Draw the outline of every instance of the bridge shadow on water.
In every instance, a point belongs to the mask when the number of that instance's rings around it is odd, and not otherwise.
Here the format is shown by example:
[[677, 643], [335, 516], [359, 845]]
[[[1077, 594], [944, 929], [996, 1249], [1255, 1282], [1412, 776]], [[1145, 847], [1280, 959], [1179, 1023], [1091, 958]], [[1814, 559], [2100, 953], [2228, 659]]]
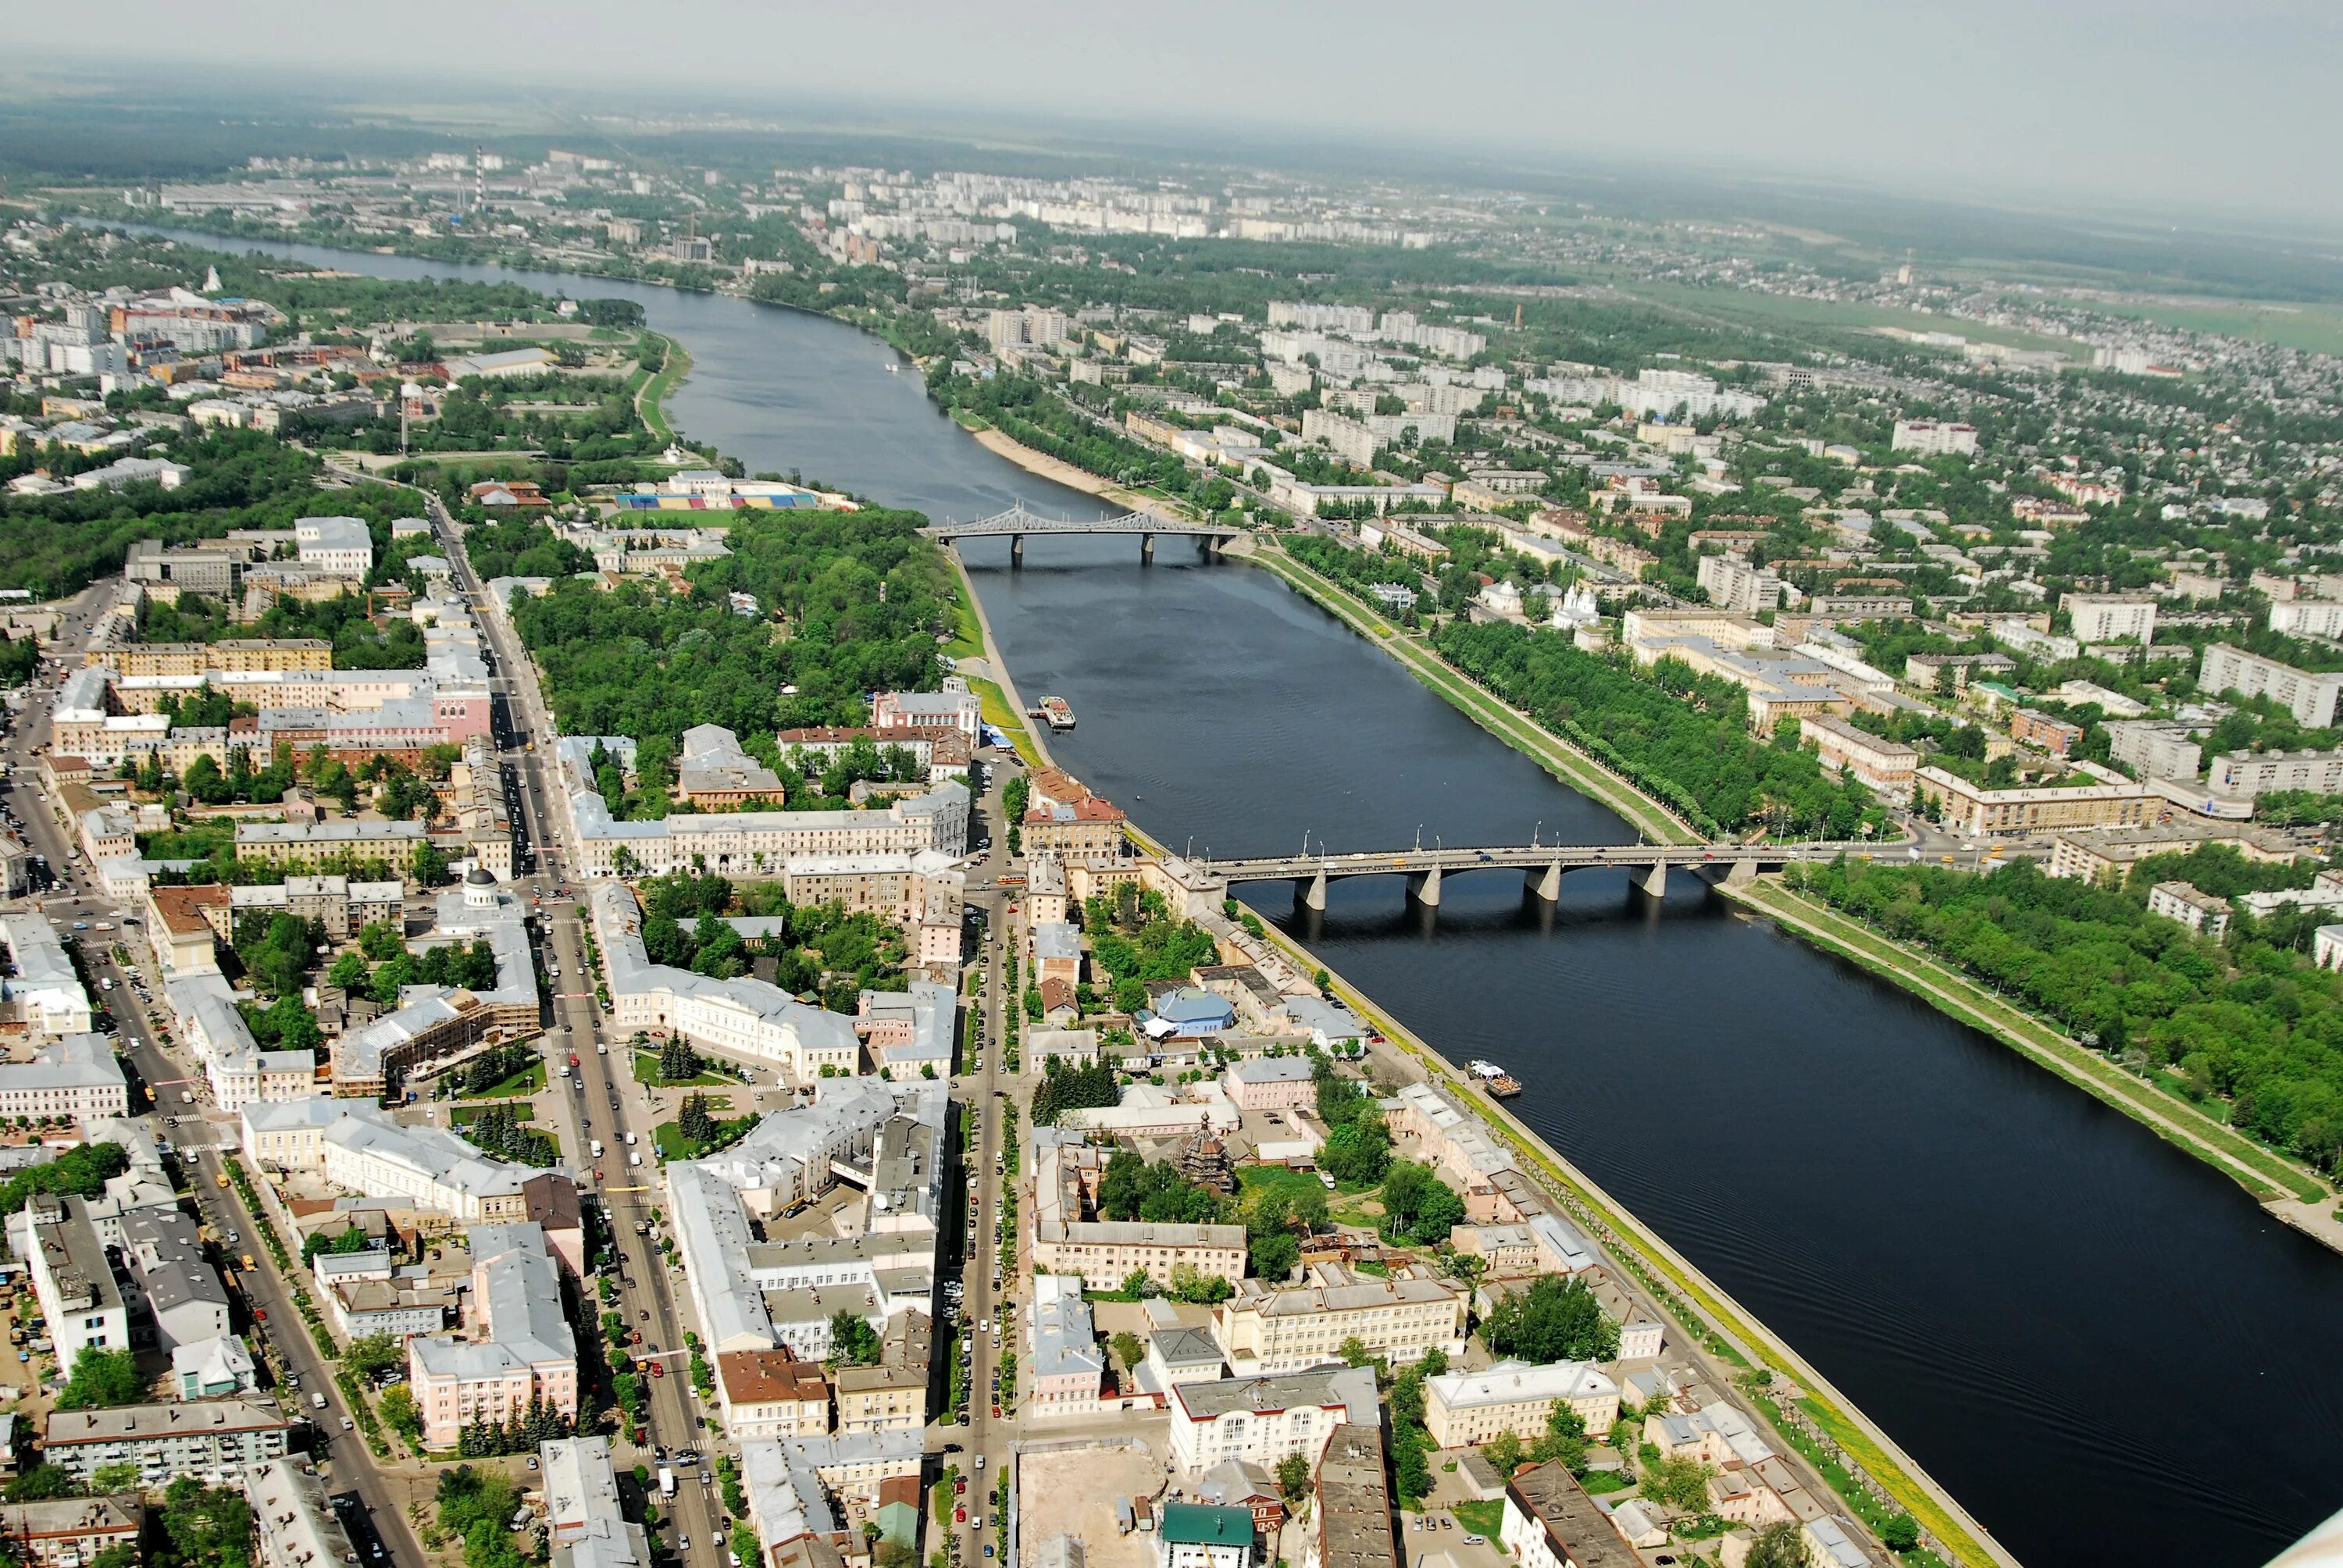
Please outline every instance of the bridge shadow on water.
[[[1495, 937], [1545, 939], [1627, 924], [1654, 929], [1665, 921], [1714, 920], [1730, 914], [1733, 906], [1713, 895], [1706, 880], [1687, 873], [1673, 877], [1665, 898], [1650, 896], [1624, 871], [1587, 869], [1565, 877], [1559, 900], [1544, 900], [1524, 883], [1505, 893], [1505, 873], [1491, 872], [1449, 879], [1441, 905], [1426, 905], [1404, 891], [1398, 878], [1362, 878], [1330, 885], [1326, 910], [1309, 909], [1297, 887], [1291, 892], [1276, 882], [1248, 883], [1233, 890], [1238, 900], [1265, 921], [1308, 946], [1404, 939], [1429, 947], [1443, 938], [1468, 943]], [[1373, 976], [1350, 975], [1346, 979], [1373, 990]]]

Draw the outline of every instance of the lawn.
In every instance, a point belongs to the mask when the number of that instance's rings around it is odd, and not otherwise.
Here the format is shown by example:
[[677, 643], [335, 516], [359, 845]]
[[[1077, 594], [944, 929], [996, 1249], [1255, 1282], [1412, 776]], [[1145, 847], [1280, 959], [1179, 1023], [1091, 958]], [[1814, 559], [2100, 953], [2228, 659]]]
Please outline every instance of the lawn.
[[1236, 1169], [1241, 1201], [1249, 1201], [1255, 1191], [1277, 1192], [1293, 1201], [1312, 1192], [1326, 1200], [1330, 1217], [1343, 1224], [1373, 1225], [1375, 1216], [1362, 1205], [1379, 1189], [1379, 1184], [1338, 1183], [1335, 1192], [1328, 1193], [1314, 1171], [1290, 1170], [1282, 1166], [1245, 1166]]
[[1463, 1530], [1480, 1534], [1491, 1541], [1496, 1540], [1500, 1535], [1504, 1503], [1501, 1501], [1494, 1501], [1457, 1503], [1449, 1508]]
[[653, 1141], [663, 1161], [695, 1160], [727, 1147], [740, 1139], [759, 1120], [752, 1114], [729, 1120], [718, 1119], [716, 1122], [717, 1139], [712, 1142], [702, 1144], [684, 1137], [678, 1122], [670, 1121], [658, 1124], [654, 1130]]
[[[540, 1060], [532, 1063], [529, 1067], [485, 1090], [468, 1092], [467, 1099], [488, 1099], [523, 1097], [535, 1094], [545, 1088], [547, 1080], [547, 1066]], [[518, 1108], [518, 1113], [525, 1117], [528, 1113], [527, 1108]]]
[[[457, 1127], [466, 1125], [481, 1113], [493, 1108], [483, 1104], [459, 1104], [448, 1108], [449, 1125]], [[528, 1122], [533, 1120], [535, 1107], [527, 1105], [508, 1107], [517, 1121]]]
[[661, 1075], [659, 1055], [655, 1052], [639, 1051], [634, 1056], [634, 1071], [638, 1081], [653, 1087], [736, 1086], [741, 1081], [739, 1078], [721, 1074], [709, 1070], [705, 1058], [702, 1072], [689, 1079], [670, 1079]]

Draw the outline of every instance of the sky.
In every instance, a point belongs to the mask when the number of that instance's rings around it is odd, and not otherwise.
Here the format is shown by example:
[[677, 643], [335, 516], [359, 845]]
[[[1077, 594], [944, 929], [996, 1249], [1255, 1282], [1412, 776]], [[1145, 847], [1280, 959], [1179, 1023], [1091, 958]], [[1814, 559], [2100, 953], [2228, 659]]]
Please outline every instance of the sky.
[[[1342, 5], [1212, 0], [1147, 8], [1056, 0], [878, 0], [814, 5], [782, 0], [572, 0], [561, 5], [424, 0], [358, 7], [297, 0], [232, 0], [190, 28], [183, 4], [111, 0], [104, 57], [275, 67], [363, 71], [444, 97], [466, 72], [486, 70], [523, 93], [601, 100], [619, 82], [671, 104], [702, 89], [738, 107], [803, 112], [813, 102], [891, 112], [1032, 114], [1107, 122], [1161, 146], [1192, 127], [1444, 146], [1523, 161], [1630, 159], [1735, 174], [1854, 179], [1895, 194], [2291, 218], [2315, 229], [2343, 229], [2343, 185], [2332, 151], [2343, 138], [2343, 7], [2326, 0], [1674, 0], [1664, 5], [1487, 0], [1346, 0]], [[91, 64], [95, 35], [74, 7], [28, 7], [8, 29], [25, 63]]]

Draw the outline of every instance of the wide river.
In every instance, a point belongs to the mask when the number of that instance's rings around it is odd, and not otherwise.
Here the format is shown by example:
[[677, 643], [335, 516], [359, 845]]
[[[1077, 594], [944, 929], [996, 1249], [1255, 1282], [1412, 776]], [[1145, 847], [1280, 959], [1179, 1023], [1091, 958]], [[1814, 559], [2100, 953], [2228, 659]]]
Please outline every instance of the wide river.
[[[1517, 1112], [1787, 1340], [1885, 1427], [2032, 1568], [2120, 1563], [2255, 1565], [2343, 1503], [2343, 1260], [2265, 1216], [2244, 1192], [2128, 1121], [1894, 989], [1749, 919], [1684, 877], [1656, 903], [1607, 872], [1565, 878], [1560, 909], [1546, 911], [1502, 872], [1453, 879], [1434, 920], [1408, 911], [1395, 879], [1335, 883], [1325, 917], [1302, 927], [1286, 885], [1244, 890], [1262, 917], [1288, 926], [1453, 1060], [1487, 1056], [1523, 1080]], [[1200, 559], [1172, 540], [1143, 568], [1134, 543], [1030, 542], [1023, 570], [1010, 570], [1005, 544], [972, 549], [971, 574], [1021, 690], [1066, 696], [1081, 727], [1052, 744], [1070, 767], [1171, 846], [1244, 856], [1322, 842], [1338, 851], [1425, 842], [1624, 841], [1633, 833], [1433, 697], [1365, 641], [1260, 570]], [[942, 518], [980, 517], [1012, 502], [1085, 517], [1103, 509], [992, 456], [933, 410], [916, 375], [880, 343], [837, 322], [737, 300], [606, 282], [275, 246], [305, 260], [385, 276], [501, 276], [582, 297], [628, 296], [691, 350], [697, 368], [671, 404], [678, 426], [759, 470], [790, 470]]]

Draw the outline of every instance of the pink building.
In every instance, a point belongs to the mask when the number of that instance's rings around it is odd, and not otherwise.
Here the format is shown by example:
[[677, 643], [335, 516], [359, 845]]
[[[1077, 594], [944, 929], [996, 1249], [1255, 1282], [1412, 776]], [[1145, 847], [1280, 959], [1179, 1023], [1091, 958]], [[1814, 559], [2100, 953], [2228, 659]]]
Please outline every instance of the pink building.
[[1251, 1111], [1307, 1107], [1316, 1104], [1316, 1093], [1311, 1060], [1305, 1056], [1291, 1055], [1281, 1057], [1264, 1057], [1234, 1062], [1225, 1070], [1225, 1086], [1231, 1101], [1241, 1110]]
[[468, 1339], [437, 1334], [408, 1340], [410, 1387], [422, 1420], [424, 1442], [433, 1448], [453, 1448], [464, 1428], [477, 1422], [504, 1424], [538, 1402], [574, 1419], [578, 1406], [578, 1367], [574, 1332], [563, 1313], [558, 1274], [542, 1227], [532, 1222], [473, 1225], [467, 1237], [474, 1256]]

